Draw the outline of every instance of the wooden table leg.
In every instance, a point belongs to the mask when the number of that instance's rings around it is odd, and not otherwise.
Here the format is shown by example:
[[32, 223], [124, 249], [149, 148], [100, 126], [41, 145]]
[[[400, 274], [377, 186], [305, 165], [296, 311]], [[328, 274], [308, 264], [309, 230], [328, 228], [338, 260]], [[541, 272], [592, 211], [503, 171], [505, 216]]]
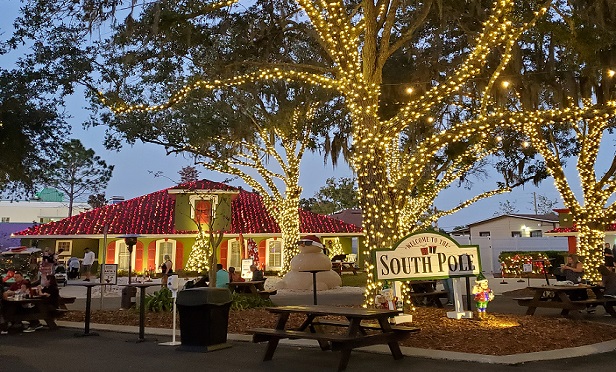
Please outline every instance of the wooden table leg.
[[[402, 359], [403, 355], [401, 351], [400, 346], [398, 341], [389, 341], [388, 344], [390, 350], [395, 360]], [[383, 332], [393, 332], [392, 328], [387, 319], [381, 318], [380, 317], [379, 322]]]
[[526, 315], [533, 316], [537, 308], [537, 306], [541, 300], [542, 294], [543, 294], [543, 290], [536, 290], [533, 298], [529, 304], [526, 313]]
[[[275, 338], [271, 338], [268, 342], [267, 348], [264, 356], [263, 361], [268, 361], [272, 359], [280, 340], [281, 339]], [[284, 329], [290, 314], [288, 313], [280, 313], [276, 324], [275, 329], [282, 330]]]
[[275, 338], [277, 339], [269, 339], [267, 347], [266, 352], [264, 356], [263, 361], [268, 361], [272, 359], [279, 342], [279, 339]]

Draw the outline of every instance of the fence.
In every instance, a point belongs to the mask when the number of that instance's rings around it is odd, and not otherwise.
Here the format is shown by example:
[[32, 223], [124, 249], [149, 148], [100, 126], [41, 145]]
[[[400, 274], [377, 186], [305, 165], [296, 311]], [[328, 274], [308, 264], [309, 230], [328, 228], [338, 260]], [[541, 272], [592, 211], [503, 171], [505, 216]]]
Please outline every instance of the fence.
[[487, 273], [500, 273], [501, 267], [498, 258], [500, 253], [506, 251], [559, 251], [568, 252], [568, 241], [566, 237], [522, 237], [498, 239], [492, 239], [488, 237], [453, 236], [451, 237], [462, 245], [479, 245], [481, 258], [482, 270]]

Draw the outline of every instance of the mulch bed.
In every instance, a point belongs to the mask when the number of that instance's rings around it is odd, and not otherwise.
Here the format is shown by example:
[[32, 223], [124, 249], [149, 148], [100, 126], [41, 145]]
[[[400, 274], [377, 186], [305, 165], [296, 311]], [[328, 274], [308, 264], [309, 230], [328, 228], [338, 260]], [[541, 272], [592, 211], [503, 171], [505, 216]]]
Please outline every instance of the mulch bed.
[[[490, 355], [504, 355], [552, 350], [585, 345], [616, 339], [616, 327], [606, 324], [566, 318], [559, 318], [505, 314], [490, 314], [488, 320], [482, 321], [464, 319], [458, 320], [447, 318], [445, 309], [418, 307], [413, 314], [413, 323], [409, 325], [421, 328], [421, 332], [413, 335], [401, 343], [404, 346]], [[250, 309], [241, 311], [231, 311], [229, 318], [228, 333], [248, 334], [247, 330], [254, 327], [274, 327], [277, 316], [262, 309]], [[101, 323], [137, 326], [139, 322], [138, 310], [117, 310], [115, 311], [93, 311], [91, 323]], [[146, 327], [172, 328], [172, 313], [146, 313]], [[63, 320], [78, 322], [84, 322], [84, 313], [79, 311], [69, 311]], [[303, 320], [302, 316], [292, 314], [288, 323], [288, 327], [298, 327]]]

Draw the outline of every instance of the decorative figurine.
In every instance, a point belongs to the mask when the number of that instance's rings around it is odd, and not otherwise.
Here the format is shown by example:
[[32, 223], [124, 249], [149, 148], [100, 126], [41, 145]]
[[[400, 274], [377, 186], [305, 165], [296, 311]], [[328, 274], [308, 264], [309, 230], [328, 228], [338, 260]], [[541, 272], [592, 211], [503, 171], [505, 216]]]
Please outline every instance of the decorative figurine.
[[486, 318], [486, 312], [488, 303], [494, 299], [494, 295], [492, 291], [489, 287], [488, 280], [480, 273], [477, 278], [473, 287], [472, 292], [476, 305], [478, 317], [481, 321]]

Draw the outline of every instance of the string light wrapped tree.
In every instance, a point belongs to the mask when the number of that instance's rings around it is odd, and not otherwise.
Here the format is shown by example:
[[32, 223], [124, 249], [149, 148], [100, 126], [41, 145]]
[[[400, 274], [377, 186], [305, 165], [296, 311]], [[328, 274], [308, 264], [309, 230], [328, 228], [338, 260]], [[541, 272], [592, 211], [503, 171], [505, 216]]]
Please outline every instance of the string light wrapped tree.
[[[358, 5], [359, 13], [349, 9], [341, 2], [316, 3], [298, 0], [298, 5], [304, 10], [323, 50], [332, 62], [326, 70], [319, 66], [317, 74], [309, 68], [295, 69], [290, 64], [283, 67], [262, 68], [257, 71], [225, 79], [199, 80], [185, 86], [164, 103], [154, 106], [121, 104], [108, 102], [117, 114], [141, 110], [154, 111], [166, 109], [185, 99], [195, 89], [211, 90], [265, 80], [297, 81], [333, 89], [343, 96], [353, 124], [353, 164], [358, 176], [360, 203], [364, 214], [365, 242], [364, 257], [368, 259], [370, 250], [390, 246], [399, 239], [401, 230], [398, 218], [405, 202], [412, 196], [412, 192], [435, 154], [434, 147], [440, 149], [454, 141], [453, 136], [439, 136], [440, 142], [431, 142], [413, 151], [413, 156], [405, 157], [412, 162], [397, 172], [397, 177], [391, 178], [390, 160], [400, 158], [399, 140], [402, 129], [419, 122], [430, 121], [431, 110], [450, 96], [455, 94], [472, 79], [482, 76], [490, 76], [484, 94], [485, 103], [490, 102], [489, 91], [509, 59], [514, 40], [547, 10], [539, 7], [528, 22], [512, 22], [513, 1], [497, 1], [474, 42], [474, 46], [456, 70], [400, 107], [397, 114], [387, 119], [380, 118], [378, 113], [383, 77], [383, 69], [388, 59], [416, 36], [417, 28], [405, 26], [402, 34], [395, 31], [399, 25], [398, 12], [406, 12], [402, 3], [383, 4], [380, 8], [370, 1], [363, 0]], [[429, 2], [417, 9], [418, 25], [426, 18], [433, 3]], [[478, 122], [466, 123], [464, 139], [473, 132], [486, 129]], [[486, 68], [488, 57], [497, 53], [502, 59], [493, 69]], [[369, 305], [377, 288], [369, 277], [366, 299]]]

